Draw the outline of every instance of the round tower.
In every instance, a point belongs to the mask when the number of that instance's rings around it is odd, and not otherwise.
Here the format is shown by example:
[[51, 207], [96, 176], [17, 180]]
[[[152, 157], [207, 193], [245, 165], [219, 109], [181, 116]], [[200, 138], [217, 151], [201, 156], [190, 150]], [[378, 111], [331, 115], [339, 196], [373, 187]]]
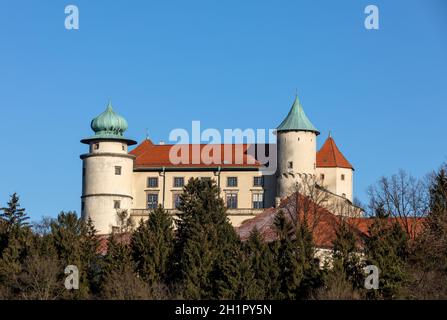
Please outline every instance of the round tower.
[[277, 197], [285, 197], [294, 191], [294, 187], [297, 183], [301, 183], [305, 177], [310, 177], [315, 175], [316, 163], [316, 138], [319, 132], [310, 121], [305, 114], [302, 106], [297, 96], [287, 116], [276, 130], [277, 138], [277, 155], [278, 159], [277, 178]]
[[81, 143], [89, 144], [89, 153], [80, 156], [83, 162], [82, 193], [82, 198], [81, 212], [82, 218], [86, 220], [91, 218], [98, 234], [109, 234], [112, 230], [113, 226], [117, 226], [117, 213], [121, 210], [131, 209], [132, 205], [132, 181], [134, 156], [128, 153], [128, 146], [136, 144], [136, 141], [125, 138], [122, 134], [128, 129], [127, 121], [113, 110], [110, 102], [104, 112], [92, 120], [91, 125], [91, 129], [95, 132], [94, 136], [81, 140]]

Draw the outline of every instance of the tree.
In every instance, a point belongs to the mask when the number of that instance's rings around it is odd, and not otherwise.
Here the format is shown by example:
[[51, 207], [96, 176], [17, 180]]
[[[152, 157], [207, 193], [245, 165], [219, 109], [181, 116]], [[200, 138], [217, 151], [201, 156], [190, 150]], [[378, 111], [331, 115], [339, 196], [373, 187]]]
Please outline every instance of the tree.
[[444, 165], [431, 179], [430, 188], [429, 186], [430, 206], [429, 213], [426, 218], [422, 231], [415, 241], [411, 251], [409, 272], [412, 277], [407, 289], [409, 297], [423, 299], [447, 299], [447, 196], [447, 175], [446, 168]]
[[318, 298], [329, 299], [360, 299], [360, 289], [362, 284], [363, 276], [359, 255], [359, 249], [356, 244], [357, 240], [352, 230], [347, 222], [342, 218], [336, 229], [336, 237], [333, 242], [332, 257], [332, 265], [326, 267], [325, 288], [318, 293]]
[[415, 225], [411, 222], [415, 218], [420, 217], [427, 213], [429, 201], [429, 195], [425, 180], [417, 179], [402, 170], [390, 177], [382, 177], [377, 184], [369, 187], [368, 192], [370, 199], [369, 207], [372, 215], [377, 212], [378, 206], [382, 206], [387, 215], [399, 219], [404, 230], [410, 238], [414, 238], [416, 235]]
[[216, 284], [226, 276], [225, 267], [221, 264], [226, 258], [224, 254], [230, 252], [239, 240], [227, 217], [223, 201], [219, 196], [219, 190], [213, 181], [192, 178], [184, 188], [184, 192], [180, 197], [180, 204], [179, 209], [181, 213], [178, 223], [177, 238], [177, 244], [175, 249], [174, 262], [175, 281], [179, 282], [183, 288], [183, 297], [191, 299], [210, 299], [223, 292], [224, 288], [216, 288]]
[[[406, 260], [408, 253], [408, 234], [404, 231], [399, 223], [395, 221], [390, 221], [383, 212], [379, 209], [375, 218], [368, 231], [369, 235], [365, 241], [365, 247], [366, 263], [370, 265], [374, 265], [378, 267], [380, 272], [379, 281], [379, 289], [374, 291], [368, 291], [368, 298], [375, 298], [394, 299], [401, 296], [404, 283], [407, 279], [406, 266]], [[377, 208], [383, 208], [380, 204]]]
[[279, 210], [274, 219], [274, 224], [278, 239], [277, 245], [276, 256], [279, 272], [279, 286], [280, 290], [278, 298], [289, 300], [299, 298], [299, 290], [302, 279], [303, 281], [304, 266], [300, 262], [299, 255], [296, 244], [292, 237], [293, 230], [293, 226], [286, 218], [283, 211]]
[[64, 268], [69, 265], [75, 265], [79, 271], [79, 290], [71, 291], [66, 293], [73, 298], [86, 298], [90, 294], [91, 288], [98, 290], [99, 264], [99, 256], [98, 252], [99, 242], [91, 218], [86, 222], [78, 217], [75, 212], [61, 212], [50, 224], [52, 245], [55, 249], [58, 258]]
[[173, 231], [173, 221], [171, 216], [160, 206], [152, 212], [151, 212], [147, 221], [141, 221], [139, 226], [132, 235], [131, 244], [132, 255], [135, 262], [137, 270], [140, 276], [152, 286], [153, 285], [162, 281], [165, 281], [168, 274], [168, 268], [172, 253], [174, 236]]
[[7, 231], [11, 231], [14, 229], [20, 229], [28, 226], [30, 224], [27, 222], [29, 218], [26, 214], [24, 208], [21, 208], [19, 200], [17, 193], [13, 193], [10, 198], [10, 200], [7, 204], [7, 207], [0, 208], [0, 210], [4, 213], [0, 213], [0, 219], [3, 220], [6, 225]]
[[29, 219], [24, 209], [20, 205], [19, 198], [15, 192], [11, 197], [6, 207], [0, 209], [2, 212], [0, 215], [0, 283], [12, 290], [4, 290], [3, 295], [15, 294], [13, 292], [18, 276], [22, 270], [23, 264], [31, 249], [32, 243], [32, 233], [27, 221]]
[[265, 242], [259, 230], [255, 227], [250, 233], [248, 240], [245, 242], [244, 247], [245, 254], [250, 263], [250, 270], [253, 276], [252, 285], [253, 283], [253, 295], [250, 299], [273, 299], [277, 298], [279, 294], [278, 289], [278, 283], [279, 271], [274, 259], [272, 252], [269, 247]]

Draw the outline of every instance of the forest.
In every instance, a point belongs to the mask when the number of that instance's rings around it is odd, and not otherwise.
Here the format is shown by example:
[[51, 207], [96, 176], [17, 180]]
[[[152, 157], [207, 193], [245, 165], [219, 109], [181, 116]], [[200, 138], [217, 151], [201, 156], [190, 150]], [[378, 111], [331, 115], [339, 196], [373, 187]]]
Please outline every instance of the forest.
[[[402, 171], [390, 177], [383, 177], [368, 190], [369, 202], [365, 209], [371, 220], [367, 235], [360, 242], [344, 220], [336, 226], [336, 236], [332, 248], [332, 263], [321, 266], [315, 256], [312, 230], [303, 219], [289, 220], [281, 209], [274, 217], [276, 240], [267, 242], [255, 227], [246, 241], [241, 241], [227, 217], [225, 205], [214, 182], [209, 180], [191, 179], [182, 191], [179, 217], [172, 217], [160, 207], [151, 213], [147, 221], [133, 221], [127, 211], [117, 212], [118, 227], [107, 237], [97, 235], [91, 220], [85, 221], [74, 212], [62, 212], [55, 218], [46, 218], [32, 224], [17, 194], [13, 194], [7, 204], [0, 211], [0, 299], [35, 299], [39, 300], [70, 299], [117, 299], [121, 300], [148, 299], [160, 300], [165, 299], [304, 300], [363, 299], [447, 299], [447, 181], [446, 165], [423, 179], [416, 179]], [[364, 285], [365, 275], [363, 268], [367, 265], [376, 265], [380, 271], [378, 289], [366, 289]], [[415, 234], [409, 233], [405, 225], [389, 217], [400, 218], [418, 217], [423, 219], [423, 229]], [[64, 271], [68, 265], [76, 266], [79, 272], [79, 288], [68, 290], [64, 285], [67, 275]]]

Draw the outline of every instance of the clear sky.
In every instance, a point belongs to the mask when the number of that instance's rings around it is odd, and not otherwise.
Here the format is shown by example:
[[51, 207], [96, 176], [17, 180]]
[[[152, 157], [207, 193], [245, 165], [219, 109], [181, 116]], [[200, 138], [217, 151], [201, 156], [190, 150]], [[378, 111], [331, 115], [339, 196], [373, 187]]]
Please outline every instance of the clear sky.
[[[366, 188], [382, 175], [390, 175], [402, 168], [419, 177], [447, 161], [446, 137], [447, 98], [447, 2], [442, 0], [368, 1], [263, 1], [259, 0], [149, 1], [48, 0], [44, 1], [0, 0], [0, 203], [4, 205], [11, 193], [18, 192], [23, 204], [34, 221], [44, 216], [55, 216], [62, 210], [79, 210], [81, 189], [81, 155], [88, 149], [78, 141], [92, 134], [89, 126], [92, 118], [103, 111], [110, 97], [115, 109], [129, 121], [128, 136], [140, 141], [145, 137], [146, 127], [153, 142], [167, 141], [172, 128], [190, 128], [192, 120], [200, 120], [204, 128], [275, 128], [288, 112], [297, 89], [307, 115], [320, 131], [318, 146], [322, 145], [330, 129], [338, 146], [355, 168], [354, 194], [366, 202]], [[369, 4], [378, 5], [380, 12], [380, 30], [364, 29], [364, 8]], [[65, 5], [76, 4], [80, 12], [80, 30], [64, 29]]]

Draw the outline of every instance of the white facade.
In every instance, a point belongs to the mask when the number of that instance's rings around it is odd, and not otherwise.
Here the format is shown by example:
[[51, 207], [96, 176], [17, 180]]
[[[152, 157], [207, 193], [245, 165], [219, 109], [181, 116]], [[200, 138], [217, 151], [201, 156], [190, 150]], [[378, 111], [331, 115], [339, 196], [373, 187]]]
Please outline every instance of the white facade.
[[283, 198], [293, 191], [293, 187], [296, 183], [300, 183], [305, 176], [311, 176], [315, 175], [316, 163], [316, 136], [315, 132], [305, 131], [289, 131], [285, 132], [277, 132], [277, 153], [278, 157], [277, 180], [277, 197]]

